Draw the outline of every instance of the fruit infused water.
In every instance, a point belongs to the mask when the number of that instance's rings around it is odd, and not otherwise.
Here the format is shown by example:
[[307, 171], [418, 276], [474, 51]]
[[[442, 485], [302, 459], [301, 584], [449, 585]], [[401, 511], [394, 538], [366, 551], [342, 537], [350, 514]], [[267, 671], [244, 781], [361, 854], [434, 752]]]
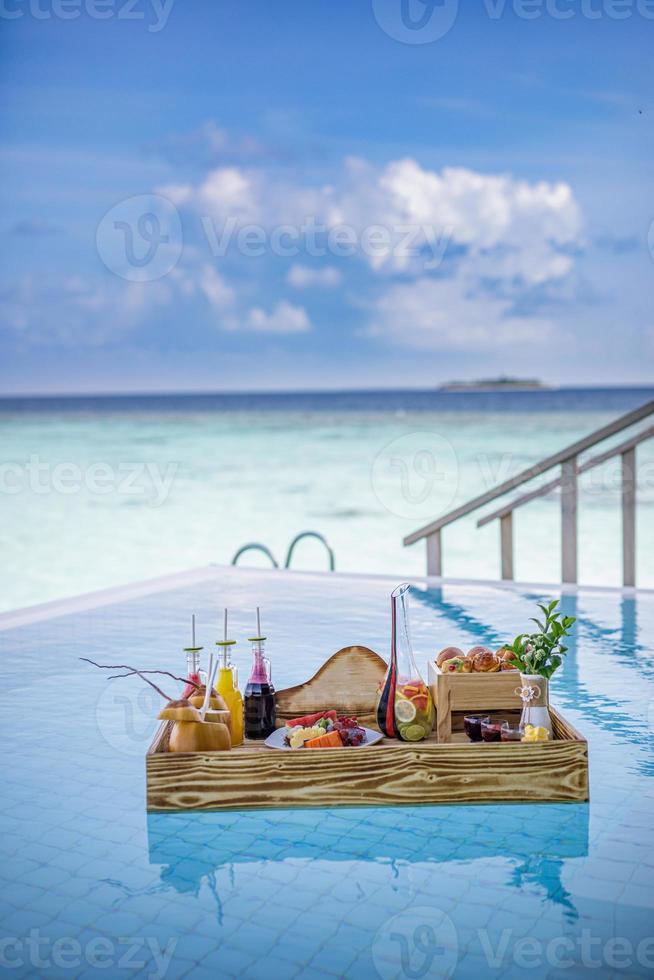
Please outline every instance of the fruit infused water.
[[395, 691], [395, 718], [399, 739], [407, 741], [419, 741], [427, 737], [432, 731], [434, 718], [433, 703], [430, 690], [418, 675], [417, 676], [404, 683], [398, 679]]
[[377, 720], [380, 730], [387, 736], [410, 742], [417, 742], [429, 736], [433, 727], [434, 711], [431, 693], [421, 676], [414, 661], [409, 630], [408, 606], [409, 584], [404, 584], [396, 589], [391, 596], [392, 629], [391, 634], [391, 654], [388, 670], [380, 691], [377, 706]]

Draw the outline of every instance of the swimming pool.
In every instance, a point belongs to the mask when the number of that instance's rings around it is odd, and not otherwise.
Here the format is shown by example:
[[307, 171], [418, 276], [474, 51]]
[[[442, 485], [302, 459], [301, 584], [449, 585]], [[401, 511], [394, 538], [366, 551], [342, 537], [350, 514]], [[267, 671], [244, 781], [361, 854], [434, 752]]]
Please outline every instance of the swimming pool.
[[[552, 700], [589, 740], [591, 804], [366, 808], [146, 815], [144, 756], [153, 728], [157, 697], [131, 678], [108, 685], [101, 672], [78, 661], [82, 655], [107, 663], [160, 667], [182, 674], [191, 611], [206, 649], [217, 637], [221, 606], [229, 605], [241, 676], [246, 671], [254, 606], [261, 605], [277, 687], [303, 681], [340, 646], [361, 642], [386, 655], [389, 643], [389, 594], [396, 580], [212, 568], [133, 590], [0, 619], [3, 672], [2, 834], [0, 959], [2, 976], [59, 977], [343, 977], [503, 977], [649, 976], [654, 970], [654, 649], [654, 595], [584, 590], [562, 597], [563, 609], [579, 619], [565, 667], [552, 683]], [[411, 608], [416, 659], [423, 669], [428, 654], [446, 644], [499, 643], [525, 628], [539, 590], [460, 584], [431, 589], [417, 582]]]

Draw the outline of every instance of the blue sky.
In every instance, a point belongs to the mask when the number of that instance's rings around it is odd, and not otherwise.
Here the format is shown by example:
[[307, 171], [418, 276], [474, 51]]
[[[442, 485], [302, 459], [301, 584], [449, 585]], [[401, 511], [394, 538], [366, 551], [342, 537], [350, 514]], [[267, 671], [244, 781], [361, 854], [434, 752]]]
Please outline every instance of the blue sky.
[[[653, 75], [654, 2], [633, 0], [493, 0], [467, 5], [447, 0], [164, 0], [54, 0], [3, 0], [1, 98], [3, 218], [0, 224], [5, 258], [0, 275], [0, 386], [4, 392], [32, 392], [429, 386], [450, 379], [506, 374], [536, 376], [553, 383], [635, 383], [651, 381], [654, 341]], [[403, 1], [415, 24], [400, 19]]]

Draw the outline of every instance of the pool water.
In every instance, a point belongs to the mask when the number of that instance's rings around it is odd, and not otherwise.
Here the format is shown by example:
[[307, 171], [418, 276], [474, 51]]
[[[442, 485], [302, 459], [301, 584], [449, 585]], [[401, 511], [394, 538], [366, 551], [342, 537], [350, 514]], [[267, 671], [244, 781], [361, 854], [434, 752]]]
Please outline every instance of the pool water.
[[[260, 604], [277, 688], [307, 679], [328, 656], [344, 645], [362, 643], [385, 655], [389, 645], [389, 596], [395, 580], [214, 568], [143, 595], [57, 609], [16, 626], [0, 617], [0, 646], [4, 665], [0, 891], [0, 974], [9, 977], [325, 978], [520, 977], [645, 977], [654, 974], [654, 595], [583, 591], [563, 597], [562, 607], [579, 621], [565, 666], [552, 681], [552, 701], [589, 740], [591, 804], [349, 808], [146, 815], [144, 755], [155, 726], [158, 697], [133, 678], [111, 682], [78, 657], [183, 672], [190, 614], [197, 613], [199, 638], [208, 649], [217, 638], [222, 606], [228, 604], [243, 687], [255, 606]], [[527, 628], [538, 594], [518, 589], [455, 584], [432, 590], [417, 582], [412, 601], [413, 640], [418, 665], [444, 644], [499, 643]], [[164, 679], [163, 690], [176, 695], [175, 683]]]

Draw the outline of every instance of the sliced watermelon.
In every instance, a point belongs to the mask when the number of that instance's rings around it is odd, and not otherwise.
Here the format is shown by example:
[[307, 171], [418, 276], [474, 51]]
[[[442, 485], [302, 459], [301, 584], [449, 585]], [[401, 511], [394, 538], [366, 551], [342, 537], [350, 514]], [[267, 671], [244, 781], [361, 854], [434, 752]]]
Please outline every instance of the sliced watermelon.
[[291, 728], [298, 726], [303, 727], [311, 727], [317, 723], [321, 718], [328, 718], [335, 722], [338, 713], [334, 710], [330, 710], [316, 713], [290, 720], [286, 722], [286, 727]]

